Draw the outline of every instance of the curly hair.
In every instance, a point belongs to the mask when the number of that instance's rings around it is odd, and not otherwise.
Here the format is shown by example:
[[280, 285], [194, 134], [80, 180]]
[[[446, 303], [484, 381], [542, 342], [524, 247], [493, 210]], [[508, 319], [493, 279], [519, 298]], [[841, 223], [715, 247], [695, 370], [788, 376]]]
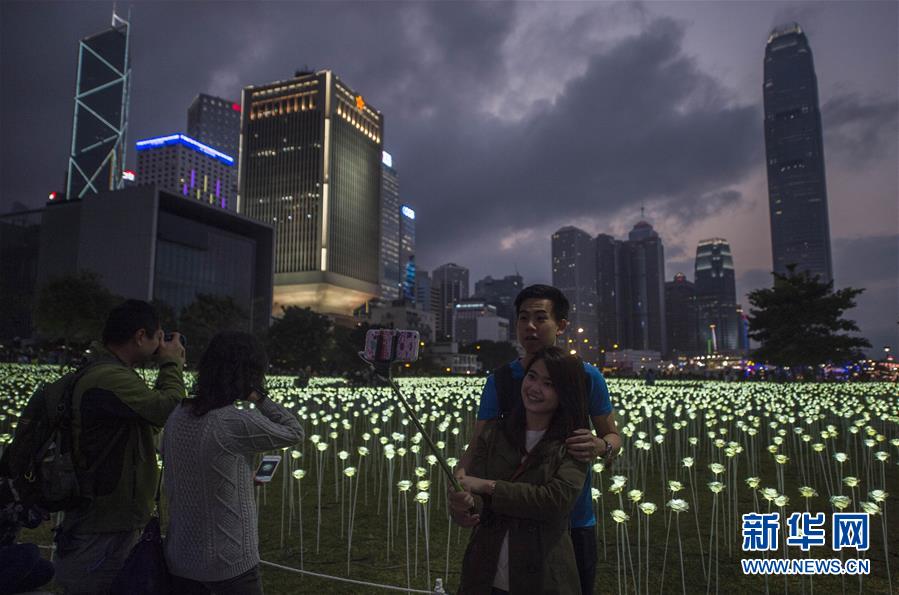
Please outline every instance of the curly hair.
[[192, 413], [197, 416], [202, 416], [211, 410], [231, 405], [237, 400], [246, 399], [255, 387], [264, 387], [265, 378], [268, 362], [264, 349], [258, 340], [249, 333], [234, 331], [224, 331], [215, 335], [200, 359], [195, 390], [195, 398], [185, 402], [192, 404]]
[[[588, 427], [586, 406], [587, 390], [583, 362], [577, 355], [570, 355], [558, 346], [548, 346], [535, 353], [525, 371], [525, 375], [536, 362], [543, 361], [558, 396], [559, 402], [548, 429], [540, 443], [566, 439], [574, 430]], [[525, 450], [526, 418], [522, 396], [518, 395], [508, 416], [502, 420], [501, 426], [510, 442], [518, 447], [523, 454]]]

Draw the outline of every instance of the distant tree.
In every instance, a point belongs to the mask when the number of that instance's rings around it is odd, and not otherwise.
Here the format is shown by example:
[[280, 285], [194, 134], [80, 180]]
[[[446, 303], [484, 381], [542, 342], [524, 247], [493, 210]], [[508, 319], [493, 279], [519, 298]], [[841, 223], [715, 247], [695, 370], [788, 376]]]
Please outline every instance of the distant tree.
[[220, 296], [208, 294], [198, 294], [193, 302], [182, 309], [179, 319], [179, 324], [177, 330], [186, 336], [187, 344], [187, 360], [192, 363], [197, 362], [215, 334], [219, 332], [228, 330], [245, 331], [249, 330], [249, 319], [247, 313], [229, 296]]
[[326, 359], [333, 339], [330, 332], [332, 325], [330, 319], [307, 308], [289, 306], [283, 309], [283, 316], [274, 320], [267, 333], [267, 350], [270, 361], [275, 370], [285, 373], [295, 373], [307, 367], [311, 368], [313, 374], [320, 373], [327, 364]]
[[54, 342], [61, 342], [66, 346], [85, 346], [92, 340], [99, 340], [108, 313], [122, 299], [112, 293], [102, 284], [99, 275], [90, 271], [82, 271], [75, 274], [63, 276], [49, 281], [38, 290], [34, 313], [34, 323], [40, 334]]
[[473, 343], [460, 348], [461, 353], [475, 354], [480, 362], [482, 371], [491, 371], [517, 358], [518, 352], [513, 344], [505, 341], [490, 341], [486, 340]]
[[329, 345], [329, 349], [325, 356], [328, 365], [333, 372], [340, 374], [359, 371], [368, 371], [368, 366], [357, 354], [364, 349], [364, 342], [367, 331], [372, 327], [366, 322], [350, 327], [334, 326], [332, 330], [332, 340]]
[[155, 298], [151, 303], [158, 315], [161, 327], [167, 332], [175, 331], [178, 330], [178, 318], [173, 307], [166, 302]]
[[856, 306], [854, 299], [865, 290], [848, 287], [834, 292], [832, 282], [826, 283], [806, 272], [797, 273], [792, 265], [786, 275], [775, 273], [773, 288], [757, 289], [747, 296], [752, 306], [749, 316], [750, 337], [762, 345], [753, 352], [753, 358], [783, 367], [815, 366], [829, 362], [838, 363], [860, 359], [863, 355], [860, 349], [872, 346], [865, 338], [844, 333], [859, 331], [855, 321], [843, 319], [844, 312]]

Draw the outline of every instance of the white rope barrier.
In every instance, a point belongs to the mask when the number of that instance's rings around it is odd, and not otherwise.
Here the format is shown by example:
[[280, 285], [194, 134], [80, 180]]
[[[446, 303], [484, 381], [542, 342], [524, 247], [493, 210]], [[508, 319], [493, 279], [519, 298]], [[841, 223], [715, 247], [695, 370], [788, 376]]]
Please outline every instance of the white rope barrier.
[[291, 572], [327, 579], [340, 581], [358, 585], [398, 591], [409, 593], [417, 593], [429, 595], [436, 593], [445, 593], [442, 589], [442, 579], [437, 579], [441, 591], [431, 590], [422, 590], [374, 583], [316, 573], [261, 560], [260, 563], [269, 566]]
[[[295, 568], [263, 560], [260, 560], [260, 564], [286, 571], [315, 577], [323, 579], [339, 581], [357, 585], [410, 593], [415, 593], [429, 595], [433, 595], [437, 593], [446, 593], [443, 589], [442, 580], [438, 578], [435, 586], [435, 590], [424, 590], [408, 588], [391, 585], [387, 585], [322, 574], [310, 571]], [[38, 545], [39, 548], [55, 551], [55, 545]]]

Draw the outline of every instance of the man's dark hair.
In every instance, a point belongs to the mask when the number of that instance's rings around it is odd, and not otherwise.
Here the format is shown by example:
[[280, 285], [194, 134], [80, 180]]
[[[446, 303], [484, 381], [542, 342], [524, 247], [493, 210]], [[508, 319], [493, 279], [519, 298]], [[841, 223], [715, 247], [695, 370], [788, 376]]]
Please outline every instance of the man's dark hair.
[[160, 329], [160, 321], [157, 313], [151, 304], [141, 300], [129, 299], [114, 308], [109, 314], [102, 333], [102, 340], [105, 345], [121, 345], [129, 341], [139, 329], [143, 329], [150, 337]]
[[[542, 349], [533, 356], [525, 371], [526, 375], [536, 362], [543, 361], [559, 399], [559, 405], [541, 442], [546, 443], [556, 440], [564, 440], [577, 429], [588, 428], [586, 407], [587, 391], [583, 362], [578, 356], [569, 354], [561, 348], [551, 345]], [[515, 398], [513, 406], [508, 416], [502, 420], [502, 428], [510, 442], [518, 447], [524, 454], [526, 443], [526, 418], [522, 395], [520, 392]]]
[[195, 398], [184, 401], [192, 405], [191, 412], [197, 416], [201, 416], [212, 410], [233, 404], [237, 400], [246, 399], [254, 389], [264, 387], [265, 375], [268, 365], [267, 356], [260, 342], [251, 334], [237, 331], [224, 331], [215, 335], [200, 360], [198, 367]]
[[552, 311], [553, 316], [556, 321], [567, 319], [570, 306], [569, 302], [561, 290], [552, 286], [540, 284], [536, 284], [523, 288], [516, 297], [514, 302], [517, 315], [523, 302], [530, 299], [548, 299], [553, 303]]

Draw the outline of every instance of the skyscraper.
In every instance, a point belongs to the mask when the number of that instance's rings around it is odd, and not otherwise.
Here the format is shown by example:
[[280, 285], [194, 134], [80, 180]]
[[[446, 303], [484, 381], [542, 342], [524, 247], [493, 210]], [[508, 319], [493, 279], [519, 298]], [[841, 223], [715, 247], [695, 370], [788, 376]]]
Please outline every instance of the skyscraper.
[[237, 158], [239, 152], [241, 109], [240, 104], [229, 100], [205, 94], [198, 94], [188, 108], [187, 129], [187, 135], [204, 144]]
[[435, 313], [437, 317], [437, 327], [436, 340], [440, 341], [447, 340], [452, 340], [453, 326], [453, 313], [454, 305], [461, 300], [469, 297], [469, 270], [454, 263], [448, 263], [438, 267], [433, 271], [431, 279], [432, 291], [436, 292], [438, 299], [438, 309]]
[[136, 143], [138, 163], [136, 183], [140, 185], [155, 184], [160, 188], [222, 208], [236, 211], [236, 199], [233, 186], [235, 163], [234, 158], [182, 134], [173, 134], [165, 136], [141, 140]]
[[516, 316], [514, 301], [518, 294], [523, 289], [523, 278], [517, 273], [513, 275], [508, 275], [500, 279], [495, 279], [489, 275], [475, 283], [475, 296], [481, 298], [491, 305], [495, 306], [497, 315], [509, 321], [509, 340], [514, 340]]
[[339, 79], [331, 70], [297, 73], [293, 79], [243, 89], [238, 212], [275, 226], [275, 314], [285, 305], [308, 306], [319, 312], [351, 316], [354, 309], [379, 295], [380, 201], [383, 115]]
[[696, 292], [694, 284], [686, 279], [685, 273], [677, 273], [671, 281], [665, 283], [665, 297], [667, 341], [668, 354], [670, 358], [695, 355], [699, 351], [697, 337], [697, 317]]
[[[239, 103], [206, 94], [198, 94], [188, 109], [187, 128], [187, 135], [202, 143], [226, 154], [237, 160], [239, 155], [241, 107]], [[236, 211], [236, 196], [238, 191], [237, 168], [236, 164], [230, 169], [223, 183], [228, 198], [228, 208]]]
[[667, 339], [664, 296], [664, 277], [665, 269], [663, 244], [658, 234], [647, 221], [639, 221], [629, 233], [628, 240], [622, 244], [621, 267], [625, 273], [621, 275], [622, 303], [626, 305], [625, 312], [625, 343], [628, 348], [638, 350], [651, 350], [667, 354]]
[[798, 24], [793, 23], [772, 30], [767, 42], [764, 64], [764, 123], [773, 263], [775, 273], [785, 273], [789, 264], [796, 264], [798, 272], [807, 271], [827, 282], [832, 281], [832, 267], [822, 131], [816, 77], [812, 55], [807, 39]]
[[624, 330], [623, 305], [621, 301], [622, 293], [620, 289], [622, 281], [620, 276], [621, 258], [621, 242], [606, 234], [598, 234], [594, 241], [596, 250], [597, 322], [598, 326], [597, 343], [597, 348], [601, 350], [608, 350], [617, 349], [624, 341], [623, 334]]
[[667, 352], [667, 342], [664, 279], [664, 251], [661, 239], [648, 222], [640, 220], [631, 231], [627, 241], [617, 240], [606, 234], [599, 234], [594, 241], [595, 280], [597, 289], [596, 304], [598, 337], [597, 344], [599, 350], [622, 349], [658, 351], [663, 354]]
[[111, 27], [103, 32], [81, 39], [79, 46], [71, 147], [69, 155], [66, 184], [66, 200], [80, 199], [88, 195], [121, 188], [125, 158], [131, 73], [130, 50], [130, 24], [113, 12]]
[[380, 280], [381, 300], [388, 303], [399, 298], [400, 294], [401, 262], [400, 257], [400, 218], [399, 175], [392, 165], [392, 156], [385, 150], [382, 154], [381, 171], [380, 204]]
[[399, 229], [399, 236], [400, 290], [402, 299], [409, 301], [414, 301], [415, 297], [416, 278], [415, 249], [416, 241], [415, 224], [416, 212], [408, 205], [404, 204], [400, 206]]
[[697, 248], [695, 263], [695, 285], [698, 314], [698, 328], [702, 352], [737, 352], [740, 348], [740, 318], [737, 312], [734, 264], [729, 243], [720, 237], [700, 241]]
[[596, 289], [596, 261], [595, 246], [589, 233], [572, 226], [567, 226], [560, 229], [552, 235], [552, 284], [563, 292], [570, 302], [569, 323], [561, 339], [565, 347], [575, 351], [587, 361], [595, 361], [599, 351], [597, 346]]

